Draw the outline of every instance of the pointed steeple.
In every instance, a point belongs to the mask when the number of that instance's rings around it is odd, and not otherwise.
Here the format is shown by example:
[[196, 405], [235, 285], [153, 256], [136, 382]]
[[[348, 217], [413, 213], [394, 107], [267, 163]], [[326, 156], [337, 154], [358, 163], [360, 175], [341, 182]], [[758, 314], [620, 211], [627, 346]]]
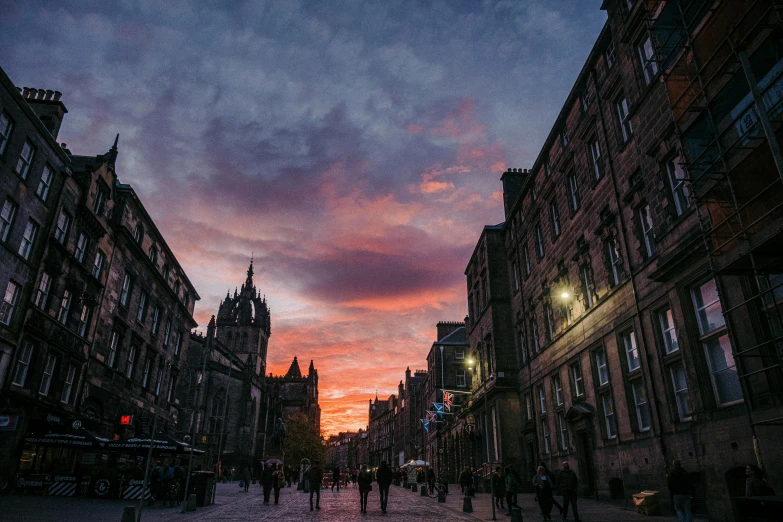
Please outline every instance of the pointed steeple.
[[118, 146], [119, 132], [115, 138], [114, 144], [106, 156], [107, 164], [114, 168], [118, 153]]
[[302, 376], [300, 368], [298, 362], [296, 355], [293, 360], [285, 377], [290, 378], [301, 378]]
[[254, 287], [253, 282], [253, 256], [251, 253], [251, 258], [249, 267], [247, 271], [247, 276], [246, 281], [244, 285], [244, 287], [249, 289]]

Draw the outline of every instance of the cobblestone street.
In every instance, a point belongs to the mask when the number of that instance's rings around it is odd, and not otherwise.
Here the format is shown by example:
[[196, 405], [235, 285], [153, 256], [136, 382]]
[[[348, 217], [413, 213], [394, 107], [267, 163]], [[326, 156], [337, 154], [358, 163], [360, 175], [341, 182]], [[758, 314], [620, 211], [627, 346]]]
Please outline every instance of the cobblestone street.
[[[398, 487], [391, 486], [387, 514], [383, 516], [379, 507], [377, 483], [370, 494], [367, 515], [359, 514], [358, 490], [353, 485], [339, 491], [323, 490], [321, 496], [321, 510], [310, 512], [308, 495], [289, 487], [281, 490], [280, 505], [264, 505], [261, 488], [256, 484], [246, 493], [235, 484], [219, 484], [215, 506], [198, 509], [195, 513], [181, 514], [179, 508], [144, 507], [142, 521], [268, 521], [272, 520], [334, 522], [367, 521], [387, 519], [401, 522], [426, 521], [464, 521], [491, 520], [491, 506], [486, 495], [479, 495], [473, 499], [474, 514], [462, 513], [462, 498], [454, 484], [450, 488], [447, 504], [438, 504], [436, 500]], [[3, 519], [24, 522], [42, 521], [103, 522], [120, 521], [124, 507], [131, 504], [126, 501], [112, 501], [83, 498], [12, 496], [0, 499], [3, 509]], [[580, 499], [579, 507], [582, 520], [586, 522], [625, 522], [649, 520], [649, 518], [613, 504]], [[538, 521], [541, 517], [531, 497], [523, 496], [520, 500], [525, 521]], [[497, 520], [508, 520], [504, 510], [497, 510]], [[654, 517], [658, 521], [674, 521], [675, 517]], [[560, 519], [554, 511], [554, 519]]]

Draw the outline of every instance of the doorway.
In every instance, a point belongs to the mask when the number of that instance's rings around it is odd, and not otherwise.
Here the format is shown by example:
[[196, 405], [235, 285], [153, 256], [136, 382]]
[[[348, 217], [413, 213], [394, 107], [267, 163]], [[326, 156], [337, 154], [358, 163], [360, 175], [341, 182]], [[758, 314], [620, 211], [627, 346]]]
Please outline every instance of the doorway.
[[584, 496], [593, 496], [595, 493], [595, 481], [592, 446], [590, 442], [588, 434], [585, 430], [576, 434], [577, 438], [577, 446], [579, 461], [581, 484], [582, 482], [582, 492]]

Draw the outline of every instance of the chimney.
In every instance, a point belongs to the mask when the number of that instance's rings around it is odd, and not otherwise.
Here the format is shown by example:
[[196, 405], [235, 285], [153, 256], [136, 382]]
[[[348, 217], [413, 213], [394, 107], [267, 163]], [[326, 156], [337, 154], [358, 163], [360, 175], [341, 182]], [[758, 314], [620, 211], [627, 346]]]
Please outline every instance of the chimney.
[[48, 90], [23, 87], [21, 92], [31, 109], [33, 110], [50, 133], [55, 140], [57, 138], [64, 116], [68, 111], [60, 99], [61, 95], [59, 91]]
[[437, 340], [439, 341], [445, 337], [452, 333], [459, 328], [465, 326], [465, 322], [444, 322], [442, 321], [437, 323]]
[[524, 183], [529, 175], [528, 170], [526, 169], [509, 168], [501, 177], [501, 179], [503, 186], [503, 194], [505, 218], [508, 219], [511, 209], [519, 194]]

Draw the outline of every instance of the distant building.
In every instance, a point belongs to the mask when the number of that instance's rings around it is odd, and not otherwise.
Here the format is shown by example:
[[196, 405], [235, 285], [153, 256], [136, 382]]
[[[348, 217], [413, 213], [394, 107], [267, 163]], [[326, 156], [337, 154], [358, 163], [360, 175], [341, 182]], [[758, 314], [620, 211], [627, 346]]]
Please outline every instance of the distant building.
[[291, 415], [295, 413], [303, 413], [308, 417], [320, 434], [320, 421], [321, 411], [318, 402], [318, 373], [311, 359], [307, 376], [302, 376], [297, 357], [295, 356], [286, 374], [282, 376], [274, 376], [270, 373], [266, 380], [271, 387], [275, 396], [279, 398], [282, 411], [282, 417], [284, 421]]
[[384, 400], [379, 400], [377, 396], [374, 401], [369, 400], [368, 454], [369, 467], [378, 467], [384, 461], [393, 467], [399, 466], [399, 462], [395, 458], [394, 446], [395, 426], [395, 408], [398, 400], [395, 394]]

